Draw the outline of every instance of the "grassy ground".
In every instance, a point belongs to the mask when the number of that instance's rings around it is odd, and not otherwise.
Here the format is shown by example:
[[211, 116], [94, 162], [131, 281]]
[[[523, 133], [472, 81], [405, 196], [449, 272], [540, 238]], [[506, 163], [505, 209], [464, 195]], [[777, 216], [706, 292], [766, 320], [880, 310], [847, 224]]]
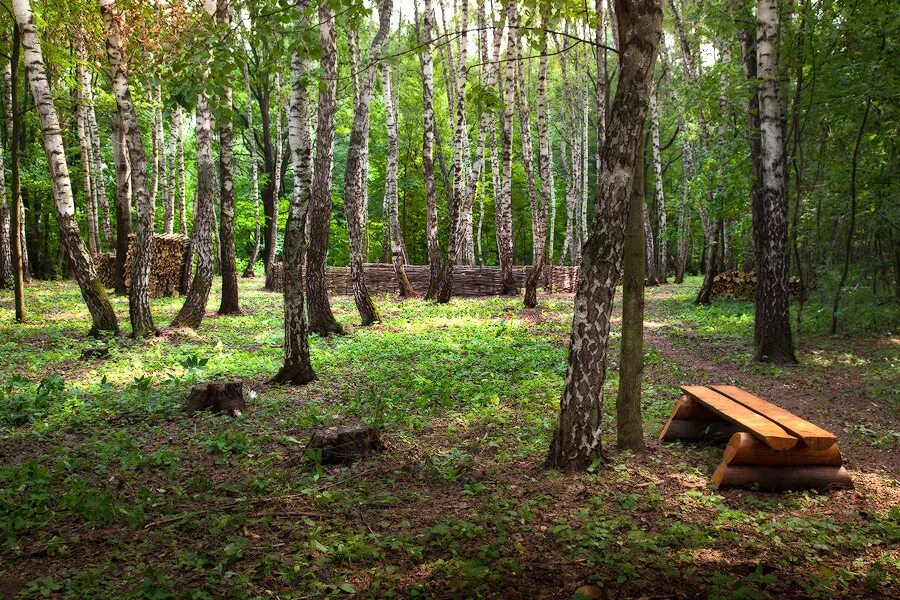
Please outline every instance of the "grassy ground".
[[[241, 282], [243, 317], [207, 318], [198, 333], [179, 331], [137, 345], [127, 338], [88, 342], [86, 313], [73, 283], [35, 283], [26, 291], [30, 323], [13, 325], [10, 294], [0, 294], [0, 597], [183, 598], [437, 597], [570, 598], [580, 584], [595, 583], [610, 597], [900, 597], [900, 340], [896, 336], [833, 338], [812, 332], [800, 336], [802, 366], [786, 370], [751, 362], [752, 305], [735, 301], [698, 309], [688, 302], [699, 282], [649, 289], [644, 406], [649, 452], [638, 457], [614, 452], [614, 411], [604, 420], [609, 460], [582, 476], [561, 475], [541, 468], [558, 407], [571, 315], [571, 297], [543, 297], [539, 310], [523, 311], [519, 299], [467, 299], [444, 306], [379, 298], [384, 325], [358, 329], [350, 300], [336, 299], [335, 312], [351, 332], [346, 337], [312, 341], [313, 361], [321, 380], [299, 390], [268, 384], [281, 360], [280, 296], [260, 291], [260, 280]], [[775, 494], [712, 490], [707, 482], [722, 453], [717, 447], [661, 445], [653, 441], [684, 382], [739, 384], [837, 432], [857, 489], [825, 495], [810, 493]], [[351, 468], [317, 466], [304, 459], [303, 445], [316, 426], [362, 422], [383, 426], [389, 450]], [[249, 410], [239, 418], [184, 414], [180, 405], [193, 382], [240, 377], [249, 389]], [[169, 323], [180, 304], [180, 299], [154, 301], [157, 323]], [[104, 360], [80, 360], [84, 349], [109, 347]], [[609, 391], [617, 386], [617, 346], [613, 351]], [[127, 300], [115, 299], [120, 319], [127, 322]]]

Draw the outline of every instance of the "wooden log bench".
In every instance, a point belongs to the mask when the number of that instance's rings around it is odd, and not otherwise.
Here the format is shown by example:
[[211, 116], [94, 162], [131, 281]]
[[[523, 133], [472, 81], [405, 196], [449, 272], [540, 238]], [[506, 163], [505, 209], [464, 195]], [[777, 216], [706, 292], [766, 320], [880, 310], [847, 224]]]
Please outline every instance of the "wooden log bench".
[[722, 462], [713, 474], [712, 482], [715, 487], [735, 487], [774, 491], [813, 489], [822, 490], [849, 489], [853, 486], [833, 434], [785, 410], [735, 386], [714, 385], [710, 386], [682, 386], [682, 394], [660, 436], [661, 441], [727, 441]]

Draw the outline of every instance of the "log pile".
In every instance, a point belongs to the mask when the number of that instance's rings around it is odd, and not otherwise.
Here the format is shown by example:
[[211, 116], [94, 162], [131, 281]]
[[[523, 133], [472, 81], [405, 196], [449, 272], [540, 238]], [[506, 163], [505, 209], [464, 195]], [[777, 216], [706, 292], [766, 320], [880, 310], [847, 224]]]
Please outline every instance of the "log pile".
[[[750, 300], [754, 299], [758, 279], [755, 272], [743, 270], [733, 270], [720, 273], [714, 278], [711, 293], [711, 299], [725, 298], [739, 300]], [[789, 280], [790, 295], [793, 300], [800, 299], [802, 290], [798, 278], [791, 276]]]
[[[187, 257], [188, 239], [180, 235], [161, 235], [153, 235], [153, 256], [150, 279], [150, 296], [155, 298], [162, 297], [170, 297], [180, 293], [185, 293], [181, 285], [182, 273]], [[104, 253], [96, 256], [95, 263], [99, 277], [106, 287], [114, 287], [115, 281], [115, 266], [116, 258], [115, 253]], [[125, 286], [127, 290], [130, 286], [135, 237], [133, 233], [129, 238], [129, 248], [125, 261]]]
[[[464, 297], [499, 295], [501, 291], [499, 267], [491, 266], [485, 267], [455, 266], [453, 294]], [[389, 264], [375, 263], [367, 263], [364, 268], [367, 287], [371, 293], [397, 293], [398, 289], [393, 266]], [[349, 267], [326, 267], [326, 285], [329, 292], [334, 295], [352, 295]], [[575, 292], [578, 267], [553, 266], [550, 276], [550, 281], [554, 292], [563, 293]], [[429, 267], [425, 265], [406, 265], [406, 273], [414, 290], [423, 297], [427, 292], [429, 280]], [[283, 267], [281, 262], [274, 265], [273, 282], [273, 291], [283, 291]], [[514, 268], [513, 273], [518, 287], [524, 288], [528, 267], [519, 266]]]

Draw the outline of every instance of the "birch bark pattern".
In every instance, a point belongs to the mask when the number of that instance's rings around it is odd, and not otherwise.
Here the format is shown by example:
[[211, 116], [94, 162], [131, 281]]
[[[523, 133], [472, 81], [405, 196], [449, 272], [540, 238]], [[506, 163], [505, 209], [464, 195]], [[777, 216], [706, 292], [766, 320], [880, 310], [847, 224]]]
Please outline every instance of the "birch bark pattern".
[[[307, 77], [308, 65], [306, 59], [300, 56], [299, 51], [294, 51], [291, 58], [291, 93], [289, 105], [289, 144], [294, 175], [294, 187], [289, 206], [284, 237], [284, 364], [272, 380], [278, 383], [289, 383], [295, 385], [304, 385], [318, 378], [311, 364], [305, 306], [305, 284], [303, 274], [303, 257], [306, 244], [305, 224], [311, 196], [311, 157], [312, 146], [309, 129], [309, 104], [307, 94]], [[308, 27], [308, 19], [302, 15], [298, 20], [298, 27]], [[306, 8], [305, 3], [298, 7], [302, 14]]]
[[363, 327], [382, 320], [368, 292], [364, 278], [363, 255], [363, 237], [360, 207], [365, 197], [364, 184], [367, 180], [366, 147], [366, 139], [369, 133], [370, 115], [370, 107], [377, 67], [376, 61], [387, 39], [389, 31], [393, 0], [382, 0], [379, 6], [379, 28], [369, 48], [363, 80], [360, 84], [359, 97], [355, 107], [344, 180], [344, 197], [350, 247], [350, 274], [353, 290], [354, 299]]
[[560, 413], [546, 462], [548, 466], [564, 470], [584, 470], [601, 456], [601, 438], [602, 392], [606, 374], [606, 363], [613, 298], [621, 270], [625, 229], [634, 173], [634, 156], [641, 139], [659, 41], [662, 34], [662, 9], [659, 0], [617, 0], [615, 12], [618, 22], [620, 56], [619, 81], [610, 115], [610, 124], [602, 151], [600, 188], [598, 195], [600, 210], [595, 213], [579, 271], [565, 385], [560, 402]]
[[96, 196], [93, 188], [91, 163], [92, 159], [91, 141], [88, 132], [88, 121], [86, 105], [88, 75], [84, 63], [84, 51], [80, 47], [77, 52], [78, 65], [76, 69], [78, 81], [76, 118], [77, 134], [79, 141], [83, 183], [83, 191], [88, 234], [87, 239], [88, 250], [95, 258], [100, 251], [99, 227]]
[[132, 190], [137, 211], [137, 223], [129, 299], [129, 310], [133, 338], [140, 338], [158, 333], [150, 310], [149, 297], [150, 270], [152, 261], [152, 242], [155, 207], [148, 195], [146, 161], [138, 120], [131, 94], [125, 61], [121, 17], [114, 0], [101, 0], [100, 4], [113, 92], [115, 96], [119, 115], [123, 126], [131, 167]]
[[[220, 263], [222, 282], [220, 306], [218, 310], [218, 315], [241, 315], [234, 237], [235, 213], [233, 126], [232, 118], [233, 108], [232, 87], [226, 86], [222, 93], [225, 109], [224, 113], [218, 121], [219, 131], [220, 203], [219, 237]], [[230, 0], [219, 0], [216, 13], [216, 21], [230, 27]]]
[[423, 49], [419, 56], [421, 69], [423, 90], [423, 133], [422, 160], [426, 199], [426, 237], [429, 265], [429, 286], [425, 298], [434, 300], [439, 285], [441, 269], [441, 253], [438, 235], [438, 219], [433, 152], [434, 152], [435, 125], [434, 102], [433, 63], [431, 40], [433, 28], [433, 10], [431, 0], [425, 0], [422, 22], [423, 32], [422, 37]]
[[[496, 234], [501, 276], [501, 286], [503, 295], [517, 295], [517, 289], [513, 274], [514, 253], [512, 219], [512, 153], [513, 133], [512, 129], [513, 111], [515, 103], [514, 96], [514, 68], [513, 57], [510, 53], [510, 46], [515, 43], [515, 35], [510, 27], [507, 34], [507, 57], [504, 86], [504, 107], [501, 120], [501, 151], [500, 194], [495, 198], [496, 222]], [[507, 18], [511, 26], [517, 22], [515, 2], [507, 1], [506, 6]]]
[[276, 71], [275, 78], [276, 101], [275, 116], [274, 168], [272, 174], [273, 179], [271, 187], [272, 195], [271, 218], [266, 231], [268, 235], [265, 271], [266, 275], [265, 290], [274, 290], [273, 266], [276, 262], [277, 248], [278, 226], [280, 207], [281, 172], [283, 159], [282, 105], [282, 76], [280, 71]]
[[398, 177], [399, 147], [396, 117], [393, 104], [391, 75], [389, 63], [382, 66], [382, 85], [385, 107], [388, 144], [385, 202], [388, 212], [391, 258], [397, 280], [399, 297], [408, 298], [417, 296], [406, 274], [404, 262], [403, 239], [400, 227], [398, 207]]
[[320, 48], [320, 77], [317, 115], [316, 148], [312, 181], [311, 202], [307, 218], [309, 222], [308, 229], [310, 237], [306, 256], [307, 294], [309, 325], [311, 331], [323, 337], [332, 334], [343, 334], [343, 329], [334, 317], [331, 309], [326, 286], [325, 271], [329, 240], [332, 204], [332, 182], [334, 155], [337, 74], [337, 44], [333, 10], [325, 1], [318, 6], [318, 29]]
[[22, 111], [12, 112], [12, 106], [19, 106], [18, 97], [18, 75], [21, 44], [21, 33], [19, 27], [14, 27], [11, 58], [7, 71], [6, 85], [8, 94], [7, 115], [7, 123], [9, 127], [11, 174], [10, 182], [12, 201], [10, 216], [10, 238], [15, 316], [15, 322], [20, 323], [25, 322], [24, 289], [24, 280], [26, 271], [24, 262], [26, 254], [22, 223], [23, 219], [19, 164], [19, 155], [22, 121]]
[[762, 246], [756, 251], [758, 280], [755, 298], [755, 339], [756, 343], [755, 356], [757, 360], [784, 363], [796, 363], [791, 333], [789, 308], [787, 224], [786, 169], [782, 106], [778, 68], [778, 49], [780, 21], [777, 0], [757, 0], [757, 66], [761, 153], [761, 206], [758, 212], [762, 218], [759, 240]]
[[540, 190], [535, 186], [532, 159], [533, 151], [530, 132], [530, 113], [521, 62], [518, 61], [518, 90], [519, 119], [522, 143], [523, 161], [527, 178], [529, 198], [532, 216], [532, 267], [528, 272], [525, 283], [524, 306], [531, 308], [537, 307], [537, 288], [546, 255], [546, 232], [547, 210], [549, 203], [549, 146], [547, 136], [545, 96], [547, 69], [547, 33], [543, 30], [540, 34], [540, 57], [537, 87], [537, 121], [539, 142], [538, 171], [540, 182]]
[[117, 113], [113, 113], [111, 121], [112, 125], [112, 140], [116, 182], [115, 191], [116, 229], [117, 233], [116, 241], [115, 292], [118, 296], [127, 294], [125, 283], [125, 263], [129, 242], [129, 237], [132, 233], [131, 220], [131, 172], [124, 132], [124, 128]]
[[184, 140], [183, 109], [180, 104], [176, 104], [173, 114], [172, 127], [174, 135], [176, 176], [175, 181], [175, 197], [177, 204], [177, 209], [181, 235], [188, 236], [187, 223], [186, 192], [185, 179]]
[[86, 90], [86, 112], [88, 132], [90, 136], [92, 156], [91, 169], [93, 186], [99, 208], [100, 221], [105, 240], [109, 247], [115, 247], [117, 239], [112, 230], [110, 215], [110, 207], [102, 168], [101, 141], [95, 110], [95, 97], [92, 85], [88, 76]]
[[260, 208], [260, 199], [258, 165], [257, 146], [254, 139], [255, 132], [254, 128], [252, 98], [248, 65], [245, 60], [242, 66], [245, 90], [246, 102], [246, 114], [248, 134], [248, 143], [250, 155], [251, 179], [251, 193], [254, 209], [254, 246], [243, 274], [244, 278], [254, 278], [254, 267], [258, 259], [261, 243]]
[[[18, 84], [18, 57], [14, 61], [11, 56], [10, 62], [6, 66], [4, 73], [5, 84], [4, 97], [6, 109], [6, 123], [8, 138], [15, 139], [14, 130], [16, 118], [13, 112], [13, 107], [18, 105], [18, 91], [13, 83]], [[22, 265], [23, 281], [30, 281], [29, 265], [24, 218], [24, 208], [22, 204], [21, 189], [16, 187], [13, 191], [13, 207], [11, 211], [11, 232], [14, 230], [14, 219], [18, 219], [18, 237], [20, 241], [18, 249]], [[16, 262], [15, 254], [17, 250], [13, 240], [15, 236], [11, 233], [11, 252], [13, 259], [14, 275]], [[21, 45], [20, 41], [13, 41], [13, 51], [16, 57], [20, 56]], [[21, 40], [21, 35], [17, 27], [15, 27], [14, 40]], [[10, 150], [11, 156], [14, 149], [11, 144]], [[16, 210], [18, 205], [18, 217], [14, 214]], [[12, 70], [15, 63], [15, 72]], [[19, 125], [21, 134], [21, 121]]]
[[50, 89], [39, 38], [29, 0], [14, 0], [13, 11], [20, 32], [27, 77], [38, 113], [43, 145], [48, 160], [54, 195], [54, 207], [60, 231], [60, 236], [92, 320], [90, 335], [97, 335], [101, 332], [119, 333], [116, 316], [105, 290], [98, 276], [93, 262], [82, 240], [76, 219], [71, 184], [59, 122]]

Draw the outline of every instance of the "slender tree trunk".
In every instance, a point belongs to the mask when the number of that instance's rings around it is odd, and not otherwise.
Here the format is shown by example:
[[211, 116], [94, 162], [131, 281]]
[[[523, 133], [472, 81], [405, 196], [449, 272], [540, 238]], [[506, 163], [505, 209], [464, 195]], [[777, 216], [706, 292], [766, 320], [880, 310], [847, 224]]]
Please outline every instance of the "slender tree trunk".
[[[0, 289], [8, 289], [13, 286], [13, 266], [11, 240], [10, 217], [11, 209], [7, 199], [4, 161], [5, 153], [4, 145], [0, 143]], [[11, 144], [12, 135], [8, 135], [6, 145]], [[5, 117], [11, 117], [8, 113]]]
[[106, 332], [119, 333], [116, 316], [105, 290], [98, 276], [93, 262], [82, 240], [75, 216], [74, 203], [62, 135], [47, 77], [38, 33], [28, 0], [15, 0], [13, 7], [17, 24], [20, 30], [27, 68], [27, 76], [38, 113], [44, 148], [47, 156], [54, 193], [54, 206], [59, 227], [61, 240], [68, 254], [68, 259], [92, 318], [91, 336]]
[[539, 197], [533, 178], [532, 151], [530, 132], [530, 113], [528, 105], [528, 94], [522, 74], [521, 62], [519, 64], [518, 93], [519, 117], [523, 151], [523, 163], [528, 181], [528, 189], [532, 215], [532, 268], [528, 273], [526, 278], [524, 302], [525, 307], [537, 307], [537, 288], [546, 255], [546, 232], [547, 210], [549, 202], [549, 144], [546, 120], [547, 38], [546, 31], [540, 33], [540, 57], [537, 87], [537, 122], [539, 143], [538, 166], [540, 181]]
[[433, 154], [435, 137], [434, 90], [432, 48], [430, 42], [433, 30], [433, 12], [431, 0], [426, 0], [422, 19], [422, 37], [423, 49], [419, 56], [422, 77], [423, 93], [423, 135], [422, 160], [426, 197], [426, 238], [429, 266], [429, 285], [425, 299], [434, 299], [437, 294], [441, 271], [441, 252], [438, 235], [438, 217]]
[[[312, 146], [309, 130], [309, 104], [307, 94], [307, 61], [294, 51], [291, 60], [291, 91], [289, 119], [289, 144], [294, 172], [294, 187], [287, 218], [284, 241], [284, 364], [274, 378], [275, 382], [303, 385], [317, 379], [311, 363], [305, 308], [303, 266], [304, 249], [306, 245], [305, 226], [311, 194], [311, 178]], [[298, 18], [298, 26], [301, 30], [309, 26], [305, 15]], [[305, 3], [299, 9], [305, 11]]]
[[608, 340], [614, 293], [621, 269], [626, 224], [634, 171], [634, 157], [642, 138], [643, 122], [646, 114], [658, 44], [662, 34], [662, 10], [659, 0], [616, 0], [616, 13], [618, 24], [620, 56], [619, 80], [610, 116], [610, 124], [602, 152], [599, 212], [595, 214], [579, 272], [565, 386], [560, 403], [560, 415], [547, 458], [546, 465], [565, 470], [582, 470], [601, 457], [601, 437], [602, 391], [605, 380]]
[[326, 3], [320, 3], [318, 9], [321, 78], [318, 88], [316, 147], [308, 228], [310, 236], [306, 259], [309, 329], [321, 336], [344, 333], [334, 316], [331, 309], [326, 286], [325, 267], [328, 250], [332, 204], [332, 180], [334, 152], [337, 72], [337, 47], [334, 10]]
[[266, 230], [268, 235], [265, 272], [266, 276], [265, 289], [270, 291], [274, 290], [274, 273], [273, 266], [276, 262], [279, 214], [280, 210], [280, 196], [283, 149], [282, 116], [283, 110], [282, 91], [282, 80], [281, 71], [276, 71], [275, 80], [276, 91], [275, 128], [275, 151], [272, 190], [273, 197], [272, 201], [270, 227]]
[[[501, 276], [501, 290], [504, 295], [516, 295], [518, 291], [513, 274], [514, 254], [512, 219], [512, 160], [514, 95], [515, 91], [513, 54], [510, 54], [510, 46], [515, 43], [516, 35], [510, 27], [508, 34], [507, 57], [504, 86], [504, 104], [501, 121], [501, 169], [500, 178], [501, 188], [499, 196], [495, 197], [496, 223], [496, 234]], [[511, 26], [517, 23], [515, 1], [506, 1], [506, 11], [508, 20]]]
[[661, 154], [659, 112], [656, 86], [654, 85], [650, 98], [653, 160], [654, 164], [655, 194], [654, 201], [658, 217], [657, 230], [657, 255], [652, 257], [656, 265], [658, 282], [662, 284], [667, 283], [668, 261], [667, 232], [667, 219], [665, 203]]
[[22, 113], [17, 110], [13, 113], [13, 107], [18, 108], [18, 74], [21, 45], [21, 33], [18, 27], [14, 26], [11, 55], [6, 81], [9, 101], [7, 105], [7, 123], [11, 123], [9, 134], [11, 157], [11, 173], [10, 188], [12, 203], [10, 214], [10, 238], [15, 318], [16, 323], [25, 323], [26, 315], [24, 302], [25, 260], [25, 241], [22, 235], [23, 212], [19, 165], [19, 158], [22, 124]]
[[175, 168], [176, 169], [175, 186], [175, 195], [178, 206], [177, 208], [181, 234], [188, 236], [187, 223], [185, 173], [184, 151], [183, 142], [184, 138], [183, 121], [183, 110], [180, 104], [176, 104], [173, 114], [172, 127], [174, 134]]
[[344, 180], [344, 199], [350, 245], [350, 275], [355, 303], [364, 326], [381, 321], [381, 317], [370, 296], [365, 283], [363, 261], [363, 236], [361, 219], [360, 204], [365, 199], [364, 184], [367, 180], [367, 145], [366, 141], [369, 133], [370, 107], [377, 67], [376, 61], [388, 37], [393, 4], [393, 0], [382, 0], [379, 7], [379, 29], [369, 49], [363, 81], [360, 86], [359, 100], [355, 108]]
[[397, 279], [399, 296], [406, 298], [418, 296], [409, 281], [405, 271], [402, 232], [400, 228], [398, 206], [398, 174], [399, 150], [397, 124], [393, 103], [390, 66], [386, 63], [382, 68], [382, 83], [385, 107], [388, 141], [386, 188], [385, 194], [388, 211], [388, 225], [390, 237], [390, 243], [391, 257]]
[[254, 208], [254, 246], [243, 275], [244, 279], [254, 277], [254, 267], [257, 261], [261, 245], [260, 200], [258, 166], [257, 148], [254, 138], [253, 111], [249, 72], [246, 60], [243, 64], [243, 72], [246, 100], [246, 116], [248, 127], [248, 144], [250, 153], [251, 173], [251, 192]]
[[104, 239], [110, 248], [115, 248], [117, 239], [113, 234], [110, 215], [111, 211], [106, 189], [105, 179], [103, 173], [103, 167], [101, 149], [101, 140], [95, 110], [95, 95], [89, 77], [86, 88], [86, 103], [87, 131], [90, 137], [92, 157], [91, 166], [93, 189], [99, 208], [100, 223]]
[[[863, 116], [855, 142], [851, 165], [851, 173], [849, 195], [850, 202], [849, 209], [849, 222], [844, 247], [844, 259], [841, 274], [835, 294], [832, 309], [830, 331], [832, 335], [837, 334], [840, 297], [848, 276], [852, 253], [853, 238], [855, 230], [857, 206], [857, 197], [856, 184], [859, 154], [861, 144], [871, 107], [871, 97], [867, 95]], [[763, 96], [761, 91], [760, 96], [760, 102], [761, 112], [763, 109]], [[758, 357], [762, 342], [758, 341], [757, 351]], [[760, 59], [760, 69], [762, 72], [762, 63]], [[762, 37], [760, 35], [760, 45]]]
[[[649, 214], [645, 206], [641, 211], [643, 222], [644, 235], [642, 236], [646, 249], [645, 254], [647, 263], [645, 268], [646, 284], [652, 286], [658, 285], [659, 281], [656, 271], [656, 246]], [[641, 162], [645, 158], [641, 156]], [[644, 166], [640, 167], [643, 171]]]
[[[13, 139], [14, 116], [14, 107], [18, 110], [17, 100], [14, 101], [13, 93], [14, 83], [18, 84], [17, 79], [12, 70], [12, 60], [7, 64], [4, 72], [5, 86], [6, 123], [8, 139]], [[30, 271], [25, 229], [24, 210], [20, 188], [13, 198], [13, 204], [18, 203], [20, 215], [18, 219], [19, 250], [21, 257], [23, 276], [23, 281], [28, 282], [30, 278]], [[17, 53], [20, 49], [21, 43], [15, 44]], [[12, 214], [15, 210], [15, 205], [11, 212], [11, 228], [12, 226]], [[12, 152], [12, 143], [9, 148]], [[15, 271], [15, 258], [13, 262]], [[18, 99], [18, 93], [14, 96]]]
[[122, 18], [113, 0], [101, 0], [101, 9], [113, 90], [117, 102], [118, 112], [125, 130], [125, 138], [132, 170], [131, 176], [137, 212], [137, 226], [134, 256], [129, 294], [129, 310], [133, 337], [140, 338], [158, 333], [150, 311], [149, 288], [152, 253], [155, 208], [147, 192], [146, 175], [146, 159], [136, 112], [132, 99], [123, 52]]
[[112, 117], [112, 139], [115, 168], [116, 190], [115, 198], [116, 220], [116, 252], [115, 293], [120, 296], [128, 293], [125, 283], [125, 267], [130, 235], [132, 234], [131, 219], [131, 170], [125, 138], [125, 131], [119, 116], [116, 112]]
[[624, 240], [622, 320], [619, 378], [616, 406], [617, 420], [617, 444], [619, 448], [639, 452], [645, 449], [642, 427], [641, 402], [641, 384], [644, 364], [643, 351], [643, 330], [645, 275], [646, 258], [654, 255], [644, 252], [650, 248], [644, 241], [646, 219], [644, 189], [644, 138], [642, 134], [634, 158], [634, 174]]
[[757, 74], [759, 81], [759, 99], [762, 195], [760, 215], [763, 219], [760, 229], [761, 246], [757, 254], [756, 327], [756, 360], [780, 363], [796, 363], [791, 333], [789, 308], [787, 224], [786, 169], [782, 106], [778, 70], [779, 8], [776, 0], [757, 0]]
[[205, 94], [200, 94], [197, 101], [195, 134], [197, 147], [197, 198], [194, 216], [194, 226], [191, 244], [197, 257], [196, 273], [192, 279], [184, 304], [172, 323], [172, 327], [181, 327], [198, 328], [204, 317], [213, 277], [212, 221], [215, 198], [215, 167], [212, 148], [212, 118]]
[[78, 84], [78, 105], [76, 114], [77, 132], [80, 148], [83, 183], [83, 188], [87, 227], [87, 247], [93, 258], [100, 253], [99, 225], [97, 214], [97, 202], [93, 188], [91, 162], [92, 158], [91, 140], [88, 133], [88, 122], [86, 102], [89, 94], [88, 87], [88, 75], [84, 63], [84, 49], [78, 49], [78, 56], [79, 63], [77, 68]]

